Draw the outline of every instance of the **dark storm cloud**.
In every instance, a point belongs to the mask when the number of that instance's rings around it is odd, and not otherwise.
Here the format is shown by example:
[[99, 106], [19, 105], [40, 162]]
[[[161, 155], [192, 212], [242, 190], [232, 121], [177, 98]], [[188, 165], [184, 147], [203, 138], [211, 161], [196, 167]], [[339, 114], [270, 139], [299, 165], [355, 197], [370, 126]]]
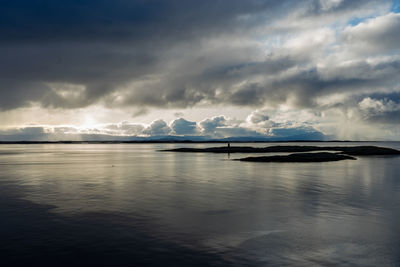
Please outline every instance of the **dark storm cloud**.
[[392, 111], [378, 112], [374, 111], [363, 114], [366, 119], [370, 122], [376, 123], [391, 124], [398, 125], [400, 122], [400, 109], [399, 109]]
[[0, 78], [0, 111], [5, 110], [11, 109], [23, 106], [27, 106], [31, 101], [39, 101], [46, 93], [50, 92], [50, 88], [45, 84], [40, 82], [22, 81], [14, 80], [6, 78]]
[[78, 42], [99, 41], [111, 42], [133, 40], [138, 43], [159, 40], [176, 42], [176, 38], [183, 39], [197, 37], [201, 35], [218, 34], [240, 29], [247, 29], [265, 21], [266, 17], [270, 19], [300, 8], [304, 16], [317, 15], [325, 15], [329, 13], [339, 13], [370, 8], [389, 3], [391, 1], [373, 0], [345, 0], [341, 1], [319, 0], [303, 0], [299, 1], [289, 0], [251, 0], [244, 2], [240, 0], [208, 0], [198, 1], [194, 0], [184, 1], [156, 0], [116, 0], [112, 1], [104, 0], [72, 0], [68, 1], [56, 0], [16, 0], [3, 3], [0, 12], [0, 29], [2, 33], [0, 41], [4, 43], [25, 41], [30, 42], [69, 41]]
[[[18, 0], [3, 3], [0, 13], [0, 59], [1, 98], [8, 103], [0, 103], [3, 110], [24, 106], [32, 102], [37, 102], [46, 107], [74, 108], [87, 106], [99, 101], [103, 96], [111, 94], [127, 82], [148, 76], [159, 74], [158, 66], [165, 55], [164, 51], [181, 43], [194, 42], [213, 35], [243, 31], [257, 24], [259, 19], [276, 13], [283, 4], [279, 1], [247, 1], [244, 5], [243, 1], [127, 1], [123, 0], [111, 1], [43, 1], [33, 0], [25, 1]], [[175, 103], [186, 102], [176, 98], [184, 89], [167, 88], [161, 99], [153, 95], [164, 88], [160, 85], [155, 87], [149, 96], [137, 94], [139, 101], [127, 104], [159, 106], [168, 102]], [[64, 83], [84, 85], [84, 90], [76, 94], [66, 96], [52, 90], [46, 83]], [[193, 98], [192, 102], [196, 103], [201, 99], [186, 92], [188, 99]]]
[[[17, 0], [4, 3], [0, 12], [2, 25], [0, 30], [5, 33], [0, 40], [4, 42], [35, 41], [39, 42], [56, 41], [62, 42], [71, 40], [75, 42], [100, 41], [110, 42], [132, 40], [138, 43], [152, 41], [170, 41], [175, 42], [176, 38], [183, 39], [199, 35], [224, 32], [231, 27], [248, 27], [256, 23], [259, 16], [265, 16], [265, 12], [272, 15], [274, 11], [292, 1], [263, 1], [253, 0], [244, 2], [239, 0], [222, 1], [215, 1], [210, 0], [200, 1], [138, 0], [131, 1], [121, 0], [110, 1], [104, 0], [67, 1], [39, 0]], [[248, 16], [245, 24], [238, 16]]]
[[397, 85], [400, 81], [400, 77], [396, 73], [400, 72], [400, 60], [393, 59], [375, 63], [368, 63], [364, 61], [360, 61], [347, 66], [340, 66], [336, 68], [321, 68], [299, 69], [284, 77], [261, 80], [257, 83], [245, 83], [235, 90], [226, 91], [226, 101], [238, 105], [251, 105], [256, 106], [265, 103], [281, 103], [292, 99], [292, 103], [298, 107], [317, 107], [316, 99], [321, 96], [325, 96], [335, 93], [346, 93], [350, 92], [355, 95], [362, 94], [366, 92], [373, 92], [378, 88], [385, 88], [388, 90], [395, 90]]
[[[74, 108], [87, 106], [97, 101], [103, 96], [111, 92], [130, 78], [144, 75], [154, 60], [154, 56], [132, 52], [125, 52], [103, 45], [69, 44], [71, 45], [47, 43], [39, 45], [14, 45], [0, 46], [0, 75], [2, 99], [9, 104], [1, 105], [1, 109], [13, 108], [25, 105], [32, 101], [40, 102], [44, 107]], [[49, 83], [59, 83], [77, 85], [81, 85], [83, 89], [68, 88], [66, 96], [50, 87]]]
[[[324, 15], [341, 15], [358, 11], [364, 16], [378, 5], [389, 3], [385, 1], [273, 0], [251, 0], [185, 1], [149, 0], [83, 1], [17, 0], [3, 3], [0, 12], [0, 101], [0, 110], [8, 110], [36, 103], [46, 108], [80, 108], [100, 103], [108, 107], [134, 106], [144, 111], [146, 107], [187, 107], [202, 103], [210, 105], [224, 103], [246, 106], [261, 106], [267, 103], [282, 103], [293, 97], [298, 106], [315, 106], [314, 97], [342, 91], [366, 89], [393, 85], [397, 78], [387, 79], [388, 75], [399, 69], [392, 61], [392, 69], [382, 70], [381, 76], [376, 76], [376, 65], [372, 66], [367, 74], [352, 70], [356, 75], [340, 77], [333, 74], [343, 68], [333, 66], [323, 75], [316, 69], [313, 57], [307, 54], [299, 56], [298, 52], [274, 50], [262, 54], [264, 44], [260, 40], [269, 36], [267, 29], [292, 14], [295, 19], [315, 19], [316, 26]], [[393, 26], [376, 26], [372, 21], [367, 30], [361, 27], [347, 28], [342, 40], [349, 51], [353, 49], [352, 42], [378, 39], [389, 43], [380, 50], [393, 49], [396, 38], [382, 38], [396, 34], [397, 16], [381, 19]]]

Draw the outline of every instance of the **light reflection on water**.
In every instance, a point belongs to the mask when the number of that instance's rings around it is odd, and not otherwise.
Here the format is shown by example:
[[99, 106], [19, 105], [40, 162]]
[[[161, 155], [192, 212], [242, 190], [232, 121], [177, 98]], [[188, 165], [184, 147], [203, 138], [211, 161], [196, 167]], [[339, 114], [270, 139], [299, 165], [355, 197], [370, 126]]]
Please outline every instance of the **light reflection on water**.
[[[190, 264], [200, 266], [339, 265], [400, 266], [400, 210], [400, 157], [362, 157], [357, 160], [325, 163], [257, 163], [230, 161], [246, 154], [216, 154], [157, 152], [158, 149], [187, 146], [214, 146], [219, 144], [111, 144], [55, 145], [0, 145], [0, 214], [3, 221], [0, 232], [3, 242], [0, 248], [1, 254], [12, 263], [37, 261], [49, 265], [61, 259], [64, 264], [126, 264], [186, 266]], [[380, 143], [381, 146], [400, 148], [400, 143]], [[267, 144], [254, 144], [261, 147]]]

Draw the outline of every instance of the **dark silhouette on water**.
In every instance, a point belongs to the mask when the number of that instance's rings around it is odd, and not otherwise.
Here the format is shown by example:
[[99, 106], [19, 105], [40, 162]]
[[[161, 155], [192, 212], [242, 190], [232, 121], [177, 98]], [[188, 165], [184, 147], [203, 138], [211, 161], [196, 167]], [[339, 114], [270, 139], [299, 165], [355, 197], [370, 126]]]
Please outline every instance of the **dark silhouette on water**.
[[354, 157], [346, 155], [326, 152], [321, 152], [317, 153], [297, 153], [288, 155], [280, 156], [269, 156], [253, 157], [249, 157], [238, 159], [236, 160], [240, 161], [261, 162], [325, 162], [345, 160], [349, 159], [352, 160], [357, 160]]
[[352, 147], [340, 146], [282, 146], [256, 147], [240, 146], [234, 147], [231, 146], [227, 147], [220, 147], [198, 148], [180, 148], [174, 149], [160, 150], [160, 151], [183, 152], [192, 152], [215, 153], [281, 153], [309, 152], [316, 151], [333, 151], [338, 152], [349, 155], [356, 156], [379, 155], [400, 155], [400, 151], [395, 149], [382, 147], [372, 146], [356, 146]]
[[[325, 147], [321, 146], [282, 146], [256, 147], [239, 146], [235, 147], [231, 147], [229, 143], [227, 147], [194, 148], [181, 148], [165, 150], [160, 151], [184, 152], [207, 153], [228, 153], [229, 156], [232, 153], [288, 153], [293, 152], [297, 154], [293, 154], [280, 156], [247, 157], [248, 158], [237, 159], [241, 161], [266, 162], [324, 162], [351, 159], [355, 160], [354, 156], [379, 156], [400, 155], [400, 151], [390, 148], [371, 146], [356, 146], [352, 147], [340, 146], [329, 146]], [[316, 153], [302, 153], [305, 152], [314, 152], [316, 151], [333, 151], [337, 153], [322, 152]]]

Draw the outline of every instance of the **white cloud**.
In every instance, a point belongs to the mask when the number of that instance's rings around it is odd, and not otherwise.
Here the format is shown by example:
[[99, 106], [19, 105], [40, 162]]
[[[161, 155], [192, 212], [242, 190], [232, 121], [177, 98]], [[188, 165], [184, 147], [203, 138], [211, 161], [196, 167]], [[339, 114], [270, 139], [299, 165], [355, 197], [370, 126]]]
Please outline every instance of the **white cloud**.
[[153, 121], [148, 127], [143, 130], [143, 134], [151, 136], [163, 135], [167, 135], [172, 131], [171, 129], [164, 120], [160, 119], [159, 120]]
[[171, 129], [173, 130], [174, 134], [181, 135], [191, 135], [199, 133], [196, 125], [196, 122], [189, 121], [182, 118], [181, 118], [174, 120], [170, 125]]
[[385, 15], [373, 18], [354, 26], [348, 26], [343, 32], [342, 37], [345, 44], [352, 53], [359, 54], [365, 54], [382, 53], [386, 54], [391, 53], [394, 51], [399, 51], [400, 35], [400, 13], [390, 13]]

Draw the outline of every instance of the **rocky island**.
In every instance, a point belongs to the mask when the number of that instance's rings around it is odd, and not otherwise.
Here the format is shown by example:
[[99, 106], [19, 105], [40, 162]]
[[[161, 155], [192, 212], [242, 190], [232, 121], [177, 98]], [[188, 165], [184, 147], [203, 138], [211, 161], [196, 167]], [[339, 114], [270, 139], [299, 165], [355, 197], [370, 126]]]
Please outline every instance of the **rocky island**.
[[261, 162], [322, 162], [337, 161], [350, 159], [351, 160], [357, 160], [354, 157], [346, 155], [334, 153], [324, 152], [319, 152], [317, 153], [298, 153], [287, 155], [269, 156], [249, 157], [238, 159], [238, 161]]
[[[228, 145], [223, 147], [195, 148], [181, 148], [165, 150], [160, 150], [162, 151], [194, 153], [269, 153], [294, 153], [287, 155], [277, 155], [271, 156], [249, 157], [238, 159], [240, 161], [265, 162], [323, 162], [345, 160], [350, 159], [355, 160], [355, 156], [379, 156], [400, 155], [400, 151], [395, 149], [375, 146], [279, 146], [259, 147], [237, 146], [232, 146]], [[327, 151], [333, 151], [331, 152], [325, 152]]]

